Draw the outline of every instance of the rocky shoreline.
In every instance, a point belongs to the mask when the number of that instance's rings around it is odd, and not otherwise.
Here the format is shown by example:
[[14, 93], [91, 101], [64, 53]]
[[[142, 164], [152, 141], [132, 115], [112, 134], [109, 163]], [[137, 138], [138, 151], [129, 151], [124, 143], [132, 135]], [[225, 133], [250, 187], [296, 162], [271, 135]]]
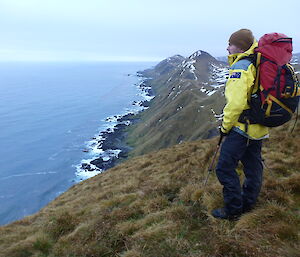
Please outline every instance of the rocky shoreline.
[[101, 157], [94, 159], [91, 163], [103, 171], [112, 167], [116, 164], [116, 162], [128, 158], [128, 153], [132, 148], [125, 144], [126, 136], [126, 129], [129, 125], [134, 123], [137, 119], [134, 114], [128, 114], [117, 119], [118, 124], [113, 127], [113, 132], [107, 131], [101, 132], [100, 135], [103, 139], [101, 142], [103, 151], [111, 154], [110, 159]]
[[[132, 104], [133, 107], [137, 107], [139, 111], [126, 113], [125, 115], [117, 115], [110, 117], [106, 118], [106, 122], [110, 123], [111, 122], [115, 123], [115, 125], [108, 128], [104, 131], [100, 132], [98, 136], [93, 138], [93, 142], [91, 146], [94, 150], [99, 151], [99, 156], [93, 159], [86, 162], [81, 163], [79, 168], [81, 176], [80, 180], [83, 180], [106, 170], [113, 167], [128, 158], [128, 154], [133, 148], [126, 144], [127, 133], [127, 127], [139, 121], [137, 114], [149, 107], [149, 101], [154, 98], [154, 93], [148, 82], [151, 79], [143, 77], [139, 72], [137, 76], [141, 78], [141, 82], [137, 85], [141, 91], [144, 100], [140, 101], [134, 101]], [[85, 152], [89, 152], [89, 150], [84, 150]]]

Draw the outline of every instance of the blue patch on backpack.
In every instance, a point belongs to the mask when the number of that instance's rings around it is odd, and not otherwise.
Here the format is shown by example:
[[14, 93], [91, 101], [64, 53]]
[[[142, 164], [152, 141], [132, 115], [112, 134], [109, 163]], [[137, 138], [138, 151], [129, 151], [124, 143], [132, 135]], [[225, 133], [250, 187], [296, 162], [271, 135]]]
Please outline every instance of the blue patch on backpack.
[[233, 72], [230, 77], [231, 78], [240, 78], [241, 76], [241, 72]]

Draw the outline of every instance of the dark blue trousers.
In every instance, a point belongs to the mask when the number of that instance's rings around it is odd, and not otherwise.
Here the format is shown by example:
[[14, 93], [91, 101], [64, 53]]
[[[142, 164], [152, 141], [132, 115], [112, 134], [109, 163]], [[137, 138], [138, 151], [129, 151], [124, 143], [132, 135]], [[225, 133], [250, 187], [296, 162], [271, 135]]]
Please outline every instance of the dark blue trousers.
[[[241, 213], [244, 209], [251, 209], [255, 204], [261, 188], [262, 182], [263, 167], [262, 162], [261, 154], [262, 140], [251, 140], [232, 130], [226, 137], [221, 147], [220, 155], [217, 166], [216, 171], [217, 176], [220, 182], [223, 186], [224, 207], [227, 214], [232, 214], [232, 215]], [[241, 186], [239, 177], [236, 172], [236, 168], [240, 160], [243, 163], [245, 178], [243, 185]]]

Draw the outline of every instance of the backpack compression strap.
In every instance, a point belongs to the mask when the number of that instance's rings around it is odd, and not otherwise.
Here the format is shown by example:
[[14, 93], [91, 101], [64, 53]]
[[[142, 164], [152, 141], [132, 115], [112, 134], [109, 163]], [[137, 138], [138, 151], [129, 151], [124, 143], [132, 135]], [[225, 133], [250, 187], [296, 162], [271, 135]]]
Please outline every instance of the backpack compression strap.
[[256, 65], [255, 65], [257, 73], [256, 76], [254, 86], [252, 92], [252, 94], [258, 91], [259, 87], [259, 81], [260, 71], [259, 71], [260, 69], [259, 68], [261, 60], [261, 53], [259, 52], [258, 51], [256, 61]]
[[266, 112], [266, 116], [270, 116], [271, 106], [272, 108], [272, 101], [276, 103], [284, 109], [288, 111], [289, 113], [293, 114], [292, 110], [285, 105], [275, 97], [270, 94], [269, 94], [266, 100], [266, 101], [268, 105]]

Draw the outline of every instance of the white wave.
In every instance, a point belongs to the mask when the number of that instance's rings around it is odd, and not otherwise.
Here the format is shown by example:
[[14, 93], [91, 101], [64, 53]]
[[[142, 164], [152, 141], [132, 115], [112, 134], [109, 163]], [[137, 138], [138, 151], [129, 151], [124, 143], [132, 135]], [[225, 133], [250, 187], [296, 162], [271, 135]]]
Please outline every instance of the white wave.
[[28, 173], [16, 174], [0, 178], [0, 180], [5, 180], [17, 177], [33, 176], [38, 175], [44, 175], [55, 174], [58, 172], [51, 171], [49, 172], [44, 172]]
[[58, 153], [54, 153], [56, 154], [52, 154], [48, 159], [49, 160], [54, 161], [58, 155]]
[[[88, 179], [97, 175], [101, 173], [102, 172], [101, 170], [99, 171], [96, 169], [92, 171], [82, 170], [84, 169], [79, 169], [76, 173], [76, 178], [77, 176], [76, 182], [80, 182], [80, 181]], [[93, 165], [91, 166], [95, 166], [95, 167], [97, 166]]]
[[[90, 163], [96, 158], [92, 158], [90, 159], [85, 159], [81, 161], [81, 163], [75, 166], [76, 170], [75, 174], [77, 178], [77, 182], [87, 179], [101, 173], [103, 171], [96, 166]], [[83, 164], [89, 165], [91, 170], [84, 169], [82, 165], [85, 165]]]
[[16, 195], [11, 194], [9, 195], [0, 195], [0, 199], [12, 198]]

